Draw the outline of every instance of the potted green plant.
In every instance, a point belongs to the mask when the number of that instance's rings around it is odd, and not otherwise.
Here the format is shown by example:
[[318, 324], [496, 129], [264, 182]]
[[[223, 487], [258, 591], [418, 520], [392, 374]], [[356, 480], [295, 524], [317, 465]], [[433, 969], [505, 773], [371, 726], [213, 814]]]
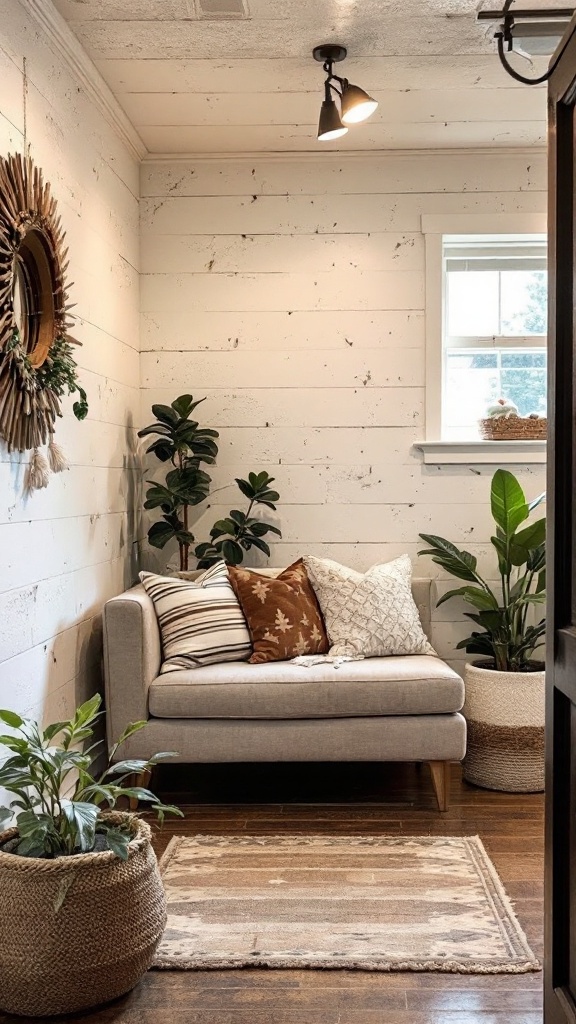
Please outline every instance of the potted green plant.
[[194, 401], [193, 396], [185, 394], [178, 397], [169, 406], [158, 404], [151, 406], [156, 421], [137, 432], [139, 437], [158, 435], [145, 451], [153, 454], [163, 463], [169, 462], [173, 468], [167, 473], [164, 485], [150, 479], [144, 507], [148, 510], [161, 509], [162, 518], [151, 525], [148, 531], [148, 541], [153, 546], [162, 550], [169, 541], [177, 540], [180, 559], [179, 567], [182, 572], [189, 569], [189, 549], [195, 538], [189, 527], [189, 508], [202, 502], [208, 497], [211, 480], [210, 476], [199, 467], [201, 463], [214, 464], [218, 451], [216, 440], [218, 432], [208, 428], [200, 428], [198, 422], [190, 419], [191, 413], [204, 399]]
[[130, 990], [150, 966], [166, 922], [165, 898], [148, 824], [136, 815], [114, 809], [121, 797], [147, 802], [161, 821], [166, 813], [182, 814], [177, 808], [162, 804], [147, 787], [131, 784], [134, 773], [145, 775], [159, 760], [173, 755], [163, 752], [145, 761], [133, 759], [111, 763], [123, 741], [147, 723], [131, 723], [110, 752], [108, 766], [96, 777], [93, 763], [99, 756], [101, 742], [91, 743], [102, 700], [97, 695], [79, 707], [71, 721], [56, 722], [41, 730], [37, 723], [8, 710], [0, 710], [0, 721], [12, 731], [0, 737], [0, 746], [8, 749], [9, 755], [0, 766], [0, 787], [13, 796], [10, 806], [0, 808], [0, 824], [15, 818], [14, 826], [0, 833], [0, 1008], [7, 1013], [41, 1016], [75, 1012], [115, 998]]
[[205, 569], [223, 557], [228, 564], [237, 565], [241, 563], [245, 553], [254, 547], [270, 557], [270, 549], [263, 537], [270, 532], [282, 537], [281, 531], [275, 526], [251, 514], [255, 506], [262, 505], [274, 510], [280, 494], [270, 486], [275, 481], [265, 470], [258, 474], [249, 473], [248, 480], [236, 478], [236, 483], [240, 491], [249, 500], [246, 512], [235, 509], [231, 510], [228, 517], [215, 522], [210, 531], [210, 542], [203, 542], [196, 547], [195, 554], [198, 559], [198, 568]]
[[[208, 499], [212, 477], [199, 467], [201, 463], [214, 465], [218, 452], [218, 431], [208, 428], [200, 428], [198, 422], [190, 419], [192, 411], [206, 399], [194, 400], [192, 395], [184, 394], [174, 400], [170, 406], [155, 404], [151, 407], [157, 421], [139, 430], [138, 436], [158, 435], [146, 450], [146, 454], [153, 454], [163, 463], [169, 462], [173, 468], [167, 473], [164, 485], [149, 479], [144, 506], [146, 510], [161, 509], [161, 519], [151, 525], [148, 531], [148, 541], [154, 547], [162, 549], [172, 540], [177, 540], [179, 552], [179, 573], [188, 572], [190, 548], [195, 539], [189, 524], [189, 509]], [[236, 484], [249, 503], [246, 513], [233, 508], [226, 518], [218, 520], [210, 530], [210, 540], [197, 545], [194, 552], [200, 568], [206, 568], [222, 558], [232, 565], [241, 564], [245, 553], [253, 547], [270, 556], [270, 550], [263, 538], [268, 532], [281, 536], [281, 531], [275, 526], [251, 514], [254, 506], [262, 505], [274, 510], [280, 494], [269, 486], [275, 481], [264, 471], [258, 474], [250, 472], [247, 480], [236, 478]]]
[[527, 523], [531, 513], [545, 499], [543, 494], [528, 503], [521, 486], [512, 473], [499, 468], [491, 482], [491, 511], [496, 526], [491, 541], [495, 551], [497, 567], [487, 580], [478, 571], [476, 557], [437, 535], [419, 534], [428, 546], [418, 554], [431, 556], [433, 561], [466, 585], [444, 593], [437, 604], [459, 597], [475, 609], [465, 615], [479, 627], [456, 646], [482, 658], [467, 663], [465, 669], [466, 696], [464, 710], [468, 725], [468, 743], [463, 776], [470, 782], [487, 788], [517, 792], [542, 790], [544, 783], [544, 664], [534, 655], [543, 643], [546, 621], [533, 613], [545, 603], [545, 546], [546, 524], [544, 517]]

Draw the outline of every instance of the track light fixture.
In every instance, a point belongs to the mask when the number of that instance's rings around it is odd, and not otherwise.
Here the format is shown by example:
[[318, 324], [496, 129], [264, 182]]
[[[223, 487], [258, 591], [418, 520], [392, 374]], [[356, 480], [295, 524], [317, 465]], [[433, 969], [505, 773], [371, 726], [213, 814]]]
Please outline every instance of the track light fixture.
[[559, 43], [568, 23], [574, 13], [574, 8], [522, 9], [511, 10], [513, 0], [505, 0], [502, 11], [486, 10], [478, 12], [477, 17], [479, 21], [495, 21], [503, 19], [494, 36], [497, 42], [499, 59], [507, 73], [520, 83], [531, 85], [540, 84], [548, 80], [556, 66], [557, 60], [553, 62], [546, 72], [538, 77], [527, 77], [522, 75], [511, 66], [506, 57], [506, 53], [515, 52], [529, 60], [533, 56], [552, 55]]
[[[320, 113], [318, 132], [318, 141], [326, 141], [338, 138], [348, 132], [348, 125], [359, 123], [365, 120], [376, 110], [378, 103], [361, 88], [350, 83], [346, 79], [333, 74], [333, 64], [344, 60], [347, 54], [346, 47], [334, 44], [326, 44], [313, 48], [313, 58], [323, 64], [323, 69], [327, 77], [324, 84], [325, 94]], [[338, 104], [334, 98], [338, 97]]]

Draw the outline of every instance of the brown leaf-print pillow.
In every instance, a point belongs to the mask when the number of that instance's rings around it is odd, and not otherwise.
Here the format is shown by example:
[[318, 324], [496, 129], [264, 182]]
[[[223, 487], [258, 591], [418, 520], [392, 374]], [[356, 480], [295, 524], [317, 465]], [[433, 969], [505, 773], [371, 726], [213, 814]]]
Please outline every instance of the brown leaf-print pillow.
[[327, 653], [329, 645], [322, 616], [315, 594], [309, 581], [303, 561], [300, 559], [275, 578], [265, 576], [245, 569], [229, 566], [228, 570], [231, 584], [237, 596], [247, 622], [253, 647], [253, 653], [249, 660], [252, 664], [286, 660], [302, 655]]

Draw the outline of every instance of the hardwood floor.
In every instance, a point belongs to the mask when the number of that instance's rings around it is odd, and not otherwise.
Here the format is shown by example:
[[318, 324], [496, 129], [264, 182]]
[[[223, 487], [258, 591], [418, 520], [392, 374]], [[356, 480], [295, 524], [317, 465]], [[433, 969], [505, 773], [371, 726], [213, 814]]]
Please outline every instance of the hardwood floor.
[[[156, 839], [157, 852], [163, 851], [171, 835], [200, 832], [226, 834], [322, 833], [393, 835], [480, 835], [499, 872], [536, 955], [542, 956], [542, 902], [543, 796], [499, 794], [470, 787], [462, 781], [459, 767], [452, 770], [450, 810], [442, 816], [436, 809], [429, 772], [412, 765], [361, 764], [357, 765], [241, 765], [164, 768], [154, 788], [184, 808], [186, 819], [171, 819]], [[95, 1012], [61, 1019], [97, 1024], [300, 1024], [541, 1024], [541, 973], [478, 976], [424, 973], [377, 973], [353, 971], [291, 971], [246, 969], [237, 971], [181, 972], [150, 971], [131, 994]], [[22, 1019], [0, 1015], [1, 1024]]]

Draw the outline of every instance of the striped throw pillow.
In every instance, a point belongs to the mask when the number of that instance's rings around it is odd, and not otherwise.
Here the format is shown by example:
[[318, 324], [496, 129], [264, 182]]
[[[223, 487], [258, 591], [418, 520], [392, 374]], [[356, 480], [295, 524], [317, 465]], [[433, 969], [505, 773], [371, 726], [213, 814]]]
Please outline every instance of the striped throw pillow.
[[251, 653], [250, 638], [245, 619], [230, 582], [224, 562], [218, 562], [193, 582], [144, 572], [140, 572], [140, 580], [153, 602], [160, 629], [163, 655], [161, 673], [184, 669], [191, 669], [220, 662], [247, 660]]

